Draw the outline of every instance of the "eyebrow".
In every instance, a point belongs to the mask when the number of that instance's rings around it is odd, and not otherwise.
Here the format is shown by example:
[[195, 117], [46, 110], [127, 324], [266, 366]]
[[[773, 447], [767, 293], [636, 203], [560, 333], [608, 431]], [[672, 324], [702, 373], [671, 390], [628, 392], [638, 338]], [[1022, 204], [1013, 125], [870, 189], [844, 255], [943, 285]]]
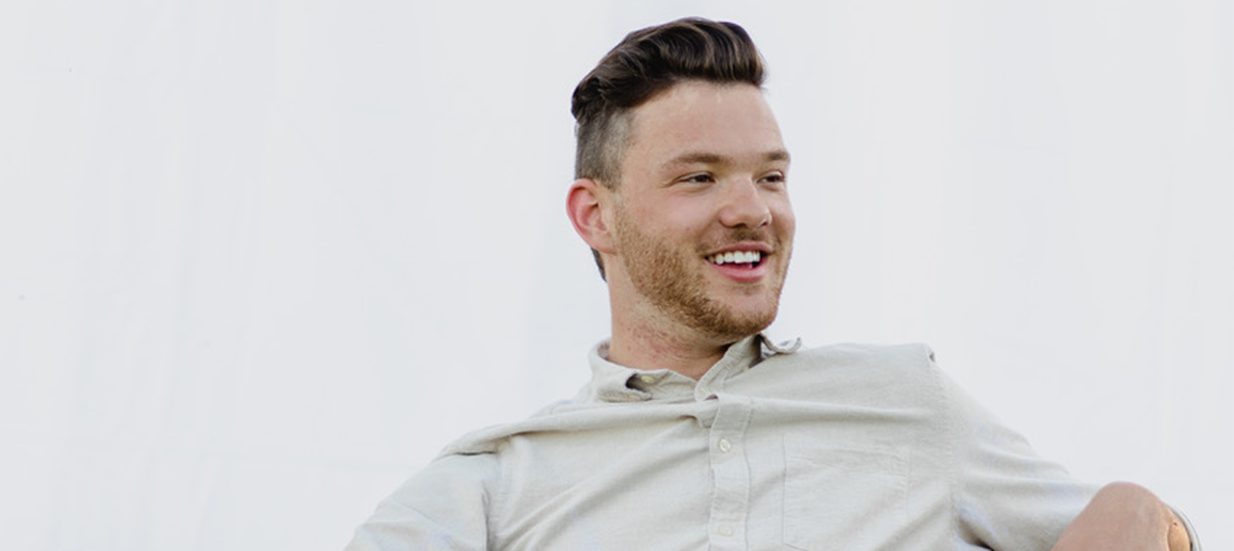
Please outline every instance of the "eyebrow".
[[[664, 167], [684, 164], [727, 164], [732, 162], [731, 158], [719, 154], [708, 152], [688, 152], [677, 156], [664, 163]], [[787, 162], [791, 159], [789, 154], [786, 150], [780, 149], [765, 152], [760, 159], [766, 162], [782, 161]]]

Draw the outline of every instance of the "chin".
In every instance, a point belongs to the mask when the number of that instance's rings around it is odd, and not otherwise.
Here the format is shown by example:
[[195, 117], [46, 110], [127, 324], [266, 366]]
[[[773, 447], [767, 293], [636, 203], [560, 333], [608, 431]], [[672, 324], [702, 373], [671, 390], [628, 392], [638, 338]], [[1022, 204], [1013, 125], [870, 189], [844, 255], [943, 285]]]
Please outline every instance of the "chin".
[[707, 328], [719, 339], [731, 342], [762, 331], [772, 323], [776, 317], [778, 304], [763, 304], [756, 308], [728, 308], [722, 320], [712, 320], [716, 322]]
[[774, 296], [767, 290], [763, 290], [754, 295], [731, 297], [727, 302], [727, 309], [734, 318], [758, 319], [765, 318], [774, 319], [778, 308], [778, 298]]

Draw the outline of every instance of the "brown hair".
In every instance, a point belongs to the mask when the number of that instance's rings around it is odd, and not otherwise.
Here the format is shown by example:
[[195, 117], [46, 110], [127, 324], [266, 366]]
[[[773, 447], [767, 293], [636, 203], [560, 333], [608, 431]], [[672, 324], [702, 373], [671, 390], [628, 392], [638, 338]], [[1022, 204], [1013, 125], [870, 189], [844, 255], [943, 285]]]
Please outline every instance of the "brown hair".
[[[620, 181], [620, 164], [628, 139], [628, 115], [630, 111], [683, 80], [699, 80], [721, 83], [746, 83], [761, 87], [764, 80], [763, 60], [752, 40], [743, 28], [737, 24], [690, 17], [631, 32], [601, 59], [597, 66], [582, 79], [573, 92], [571, 110], [576, 122], [576, 151], [575, 178], [591, 178], [614, 190]], [[605, 275], [599, 252], [592, 250], [603, 279]]]

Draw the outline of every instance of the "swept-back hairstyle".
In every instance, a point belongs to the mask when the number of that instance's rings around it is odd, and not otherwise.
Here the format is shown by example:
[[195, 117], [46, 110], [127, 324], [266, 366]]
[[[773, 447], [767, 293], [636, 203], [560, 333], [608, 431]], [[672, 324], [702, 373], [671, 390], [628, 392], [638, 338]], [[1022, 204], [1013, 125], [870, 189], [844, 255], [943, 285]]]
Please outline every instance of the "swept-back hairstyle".
[[[747, 83], [761, 88], [764, 80], [764, 63], [755, 45], [744, 29], [737, 24], [690, 17], [631, 32], [601, 59], [595, 68], [582, 79], [573, 92], [571, 110], [576, 122], [576, 146], [575, 177], [592, 179], [611, 189], [617, 189], [621, 178], [620, 165], [628, 142], [629, 112], [681, 81], [696, 80], [720, 83]], [[592, 249], [602, 279], [605, 274], [600, 254]]]

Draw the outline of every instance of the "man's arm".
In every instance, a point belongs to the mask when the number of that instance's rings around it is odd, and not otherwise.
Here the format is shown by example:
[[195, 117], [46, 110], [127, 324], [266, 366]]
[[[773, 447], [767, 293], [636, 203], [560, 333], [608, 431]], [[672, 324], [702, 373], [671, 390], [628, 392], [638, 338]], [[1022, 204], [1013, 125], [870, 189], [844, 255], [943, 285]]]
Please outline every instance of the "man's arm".
[[1192, 545], [1186, 529], [1173, 511], [1148, 490], [1135, 484], [1124, 482], [1116, 482], [1104, 486], [1066, 529], [1052, 550], [1057, 551], [1083, 550], [1156, 551], [1189, 551]]
[[1144, 549], [1189, 551], [1200, 547], [1188, 524], [1145, 488], [1129, 483], [1114, 483], [1101, 488], [1077, 481], [1056, 464], [1042, 460], [1019, 434], [1002, 424], [938, 370], [944, 393], [950, 405], [949, 422], [956, 434], [956, 461], [959, 466], [954, 505], [958, 517], [960, 532], [966, 541], [994, 549], [1054, 549], [1058, 551], [1100, 549]]
[[491, 454], [451, 455], [438, 458], [418, 474], [414, 476], [381, 503], [371, 517], [357, 529], [346, 551], [482, 551], [488, 548], [487, 516], [489, 500], [487, 486], [497, 475], [497, 461]]

